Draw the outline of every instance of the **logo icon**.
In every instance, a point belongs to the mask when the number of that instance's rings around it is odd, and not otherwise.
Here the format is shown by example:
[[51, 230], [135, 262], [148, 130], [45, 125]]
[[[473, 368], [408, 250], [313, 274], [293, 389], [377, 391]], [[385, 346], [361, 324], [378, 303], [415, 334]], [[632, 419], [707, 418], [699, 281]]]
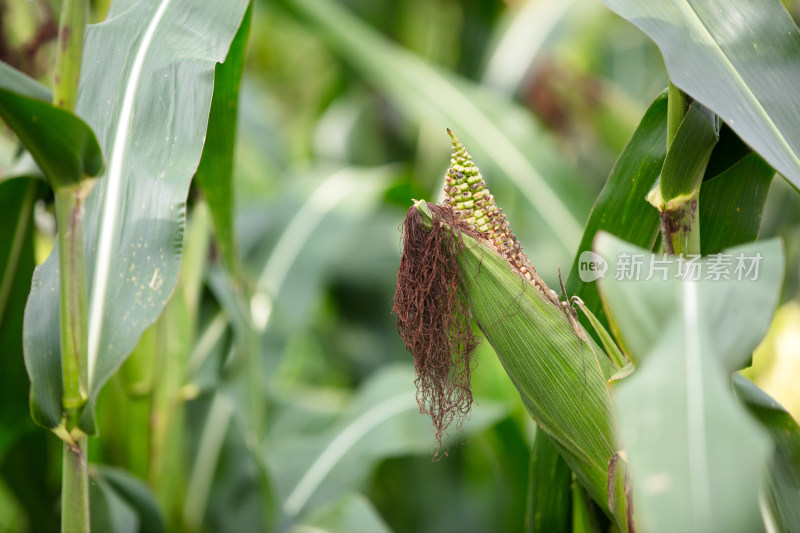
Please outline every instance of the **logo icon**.
[[591, 251], [583, 251], [579, 257], [579, 276], [582, 281], [586, 283], [591, 282], [604, 277], [608, 269], [608, 262], [601, 256]]

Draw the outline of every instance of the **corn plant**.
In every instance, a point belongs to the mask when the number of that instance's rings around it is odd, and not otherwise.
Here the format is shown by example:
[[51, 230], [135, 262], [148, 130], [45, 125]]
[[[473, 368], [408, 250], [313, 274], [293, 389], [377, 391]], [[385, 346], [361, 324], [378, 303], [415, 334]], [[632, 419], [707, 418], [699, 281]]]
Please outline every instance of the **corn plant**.
[[[722, 9], [685, 2], [642, 3], [606, 2], [651, 35], [664, 53], [671, 84], [653, 103], [619, 159], [590, 216], [575, 262], [560, 295], [546, 286], [523, 251], [468, 153], [455, 137], [442, 207], [419, 200], [408, 211], [395, 305], [400, 333], [416, 361], [419, 409], [432, 417], [438, 440], [453, 418], [468, 414], [471, 356], [476, 346], [464, 321], [470, 315], [494, 348], [540, 430], [532, 461], [548, 461], [554, 468], [533, 467], [530, 531], [568, 530], [570, 520], [594, 522], [590, 513], [573, 514], [563, 496], [548, 494], [540, 485], [554, 482], [557, 491], [574, 490], [552, 478], [572, 475], [619, 531], [789, 531], [798, 526], [797, 426], [784, 411], [787, 434], [779, 438], [754, 399], [764, 394], [735, 372], [746, 366], [768, 326], [779, 296], [784, 262], [780, 241], [756, 241], [765, 191], [776, 170], [797, 188], [799, 151], [796, 123], [800, 102], [790, 89], [799, 78], [800, 34], [780, 3], [729, 3]], [[781, 458], [795, 456], [788, 479]], [[745, 39], [758, 54], [742, 53]]]
[[[300, 533], [638, 531], [792, 531], [800, 527], [800, 431], [790, 414], [748, 378], [763, 361], [754, 347], [796, 305], [799, 169], [798, 30], [778, 0], [717, 2], [602, 0], [436, 0], [237, 0], [226, 2], [178, 0], [0, 2], [0, 115], [6, 127], [0, 138], [0, 531], [266, 531]], [[32, 8], [46, 17], [29, 42], [9, 47]], [[679, 277], [697, 271], [717, 273], [691, 282]], [[397, 246], [397, 223], [403, 212], [402, 247]]]
[[[47, 89], [3, 64], [3, 118], [27, 148], [55, 194], [59, 242], [48, 260], [36, 270], [26, 308], [24, 335], [25, 362], [31, 379], [31, 410], [34, 420], [63, 440], [62, 531], [88, 531], [90, 527], [87, 435], [96, 434], [95, 407], [99, 391], [132, 350], [141, 334], [163, 310], [175, 284], [180, 260], [187, 190], [203, 154], [222, 149], [223, 153], [205, 157], [224, 169], [211, 176], [205, 163], [198, 172], [210, 183], [224, 180], [225, 139], [206, 139], [206, 120], [215, 94], [219, 94], [216, 106], [228, 109], [226, 86], [237, 82], [235, 76], [214, 81], [215, 64], [224, 62], [248, 2], [190, 11], [188, 20], [185, 6], [163, 2], [114, 3], [105, 22], [85, 30], [89, 2], [63, 1], [52, 97]], [[107, 499], [117, 497], [110, 478], [95, 482]], [[175, 32], [177, 26], [192, 28], [190, 33]], [[150, 180], [153, 186], [143, 187], [142, 180]]]

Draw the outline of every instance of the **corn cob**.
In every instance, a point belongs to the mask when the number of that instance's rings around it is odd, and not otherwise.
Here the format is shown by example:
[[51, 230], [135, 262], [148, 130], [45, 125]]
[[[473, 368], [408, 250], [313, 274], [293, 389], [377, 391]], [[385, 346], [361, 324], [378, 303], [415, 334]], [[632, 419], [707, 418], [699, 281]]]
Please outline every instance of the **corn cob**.
[[451, 138], [453, 149], [450, 166], [445, 177], [445, 196], [444, 204], [452, 209], [456, 217], [470, 229], [476, 232], [484, 239], [519, 273], [556, 305], [561, 305], [558, 296], [554, 291], [550, 290], [537, 274], [528, 257], [511, 231], [505, 215], [496, 205], [493, 196], [489, 191], [478, 168], [474, 164], [470, 155], [449, 128], [447, 131]]

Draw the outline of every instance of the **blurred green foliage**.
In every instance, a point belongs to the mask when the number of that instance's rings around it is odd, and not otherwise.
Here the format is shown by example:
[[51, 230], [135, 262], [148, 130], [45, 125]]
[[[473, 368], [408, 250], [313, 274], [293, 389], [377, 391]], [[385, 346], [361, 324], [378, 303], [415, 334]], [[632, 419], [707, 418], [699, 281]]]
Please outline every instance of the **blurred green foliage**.
[[[249, 305], [256, 323], [267, 313], [257, 339], [245, 340], [247, 318], [225, 280], [214, 246], [181, 272], [182, 284], [189, 269], [202, 278], [197, 301], [180, 310], [173, 301], [98, 401], [99, 436], [91, 444], [92, 461], [120, 467], [152, 485], [170, 530], [231, 531], [324, 527], [326, 531], [353, 531], [353, 523], [404, 533], [523, 531], [531, 449], [535, 432], [514, 387], [487, 342], [480, 346], [473, 383], [477, 403], [463, 435], [450, 434], [448, 458], [432, 464], [429, 452], [435, 441], [427, 419], [416, 413], [410, 363], [390, 312], [400, 251], [398, 225], [413, 198], [438, 199], [450, 149], [440, 106], [415, 113], [381, 81], [398, 75], [394, 64], [374, 65], [356, 48], [348, 51], [297, 8], [303, 1], [255, 1], [239, 104], [234, 173], [235, 234], [247, 283], [263, 289], [270, 299], [265, 308]], [[401, 74], [422, 94], [438, 91], [427, 72], [429, 67], [492, 120], [507, 142], [533, 162], [558, 170], [550, 184], [581, 228], [616, 158], [651, 101], [668, 84], [660, 53], [646, 36], [593, 0], [327, 0], [367, 37], [408, 60]], [[26, 384], [3, 389], [0, 435], [0, 531], [53, 531], [58, 520], [59, 445], [56, 437], [32, 427], [27, 411], [28, 394], [20, 347], [9, 340], [0, 356], [0, 380]], [[568, 269], [580, 235], [567, 243], [545, 225], [541, 214], [505, 173], [476, 146], [470, 149], [527, 253], [549, 286], [557, 286], [557, 268]], [[47, 39], [57, 2], [0, 2], [2, 59], [47, 83], [54, 49]], [[180, 341], [187, 368], [166, 403], [178, 434], [163, 470], [154, 471], [152, 418], [157, 402], [153, 356], [183, 317], [189, 312], [196, 334]], [[286, 500], [330, 444], [357, 420], [359, 402], [379, 405], [405, 393], [412, 407], [374, 422], [374, 431], [344, 455], [351, 467], [334, 469], [312, 490], [307, 507], [286, 510]], [[800, 198], [779, 179], [767, 201], [761, 236], [783, 235], [790, 266], [800, 258]], [[30, 283], [34, 245], [39, 263], [53, 233], [51, 200], [37, 189], [36, 236], [26, 243], [24, 269], [16, 272], [24, 296]], [[203, 196], [192, 189], [188, 238], [207, 244], [211, 230], [201, 227]], [[4, 131], [0, 139], [0, 174], [11, 172], [17, 143]], [[21, 314], [1, 322], [0, 339], [21, 337]], [[798, 299], [800, 270], [788, 271], [782, 300]], [[93, 2], [92, 20], [102, 20], [107, 3]], [[261, 393], [253, 398], [252, 381]]]

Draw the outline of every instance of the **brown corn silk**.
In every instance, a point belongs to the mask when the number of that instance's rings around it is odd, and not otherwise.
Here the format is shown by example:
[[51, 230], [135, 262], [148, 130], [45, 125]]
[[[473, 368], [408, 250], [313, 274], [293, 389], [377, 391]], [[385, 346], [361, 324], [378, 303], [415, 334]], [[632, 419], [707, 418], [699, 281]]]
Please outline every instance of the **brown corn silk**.
[[397, 315], [399, 332], [408, 350], [413, 354], [416, 372], [417, 399], [421, 412], [431, 417], [438, 445], [436, 457], [442, 449], [442, 439], [449, 425], [455, 421], [458, 429], [468, 415], [473, 400], [470, 384], [473, 356], [478, 341], [469, 324], [469, 300], [465, 293], [458, 261], [464, 245], [462, 235], [466, 234], [488, 246], [507, 260], [511, 268], [527, 280], [555, 304], [559, 306], [559, 298], [541, 280], [511, 231], [502, 210], [497, 207], [479, 171], [458, 139], [448, 130], [453, 146], [451, 165], [446, 176], [444, 205], [427, 204], [433, 216], [430, 228], [424, 226], [417, 206], [410, 207], [403, 225], [403, 251], [398, 275], [393, 312]]
[[478, 341], [470, 326], [468, 300], [461, 288], [461, 272], [457, 263], [459, 250], [463, 244], [459, 232], [460, 225], [449, 208], [428, 203], [434, 217], [430, 229], [423, 227], [421, 214], [415, 206], [410, 207], [402, 228], [404, 245], [397, 282], [393, 311], [397, 316], [399, 332], [408, 350], [413, 354], [416, 372], [417, 400], [421, 412], [431, 417], [438, 446], [435, 457], [442, 451], [442, 439], [449, 425], [455, 420], [458, 430], [469, 411], [473, 400], [470, 384], [472, 357]]

